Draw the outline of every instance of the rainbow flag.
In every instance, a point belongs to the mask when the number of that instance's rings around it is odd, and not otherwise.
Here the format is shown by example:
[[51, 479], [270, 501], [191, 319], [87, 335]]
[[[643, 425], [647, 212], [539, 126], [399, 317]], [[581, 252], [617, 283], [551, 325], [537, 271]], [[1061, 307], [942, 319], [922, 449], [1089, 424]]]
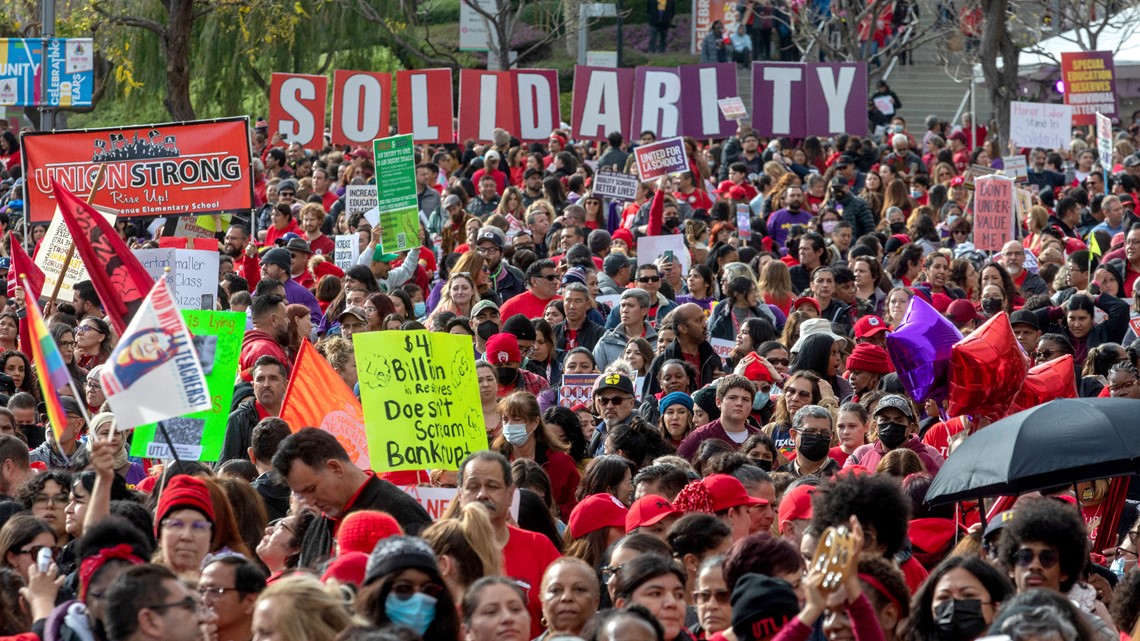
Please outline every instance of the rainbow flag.
[[26, 277], [21, 278], [23, 286], [30, 338], [31, 358], [39, 382], [50, 423], [58, 443], [66, 427], [67, 417], [57, 390], [71, 385], [73, 393], [77, 392], [57, 346], [47, 328]]

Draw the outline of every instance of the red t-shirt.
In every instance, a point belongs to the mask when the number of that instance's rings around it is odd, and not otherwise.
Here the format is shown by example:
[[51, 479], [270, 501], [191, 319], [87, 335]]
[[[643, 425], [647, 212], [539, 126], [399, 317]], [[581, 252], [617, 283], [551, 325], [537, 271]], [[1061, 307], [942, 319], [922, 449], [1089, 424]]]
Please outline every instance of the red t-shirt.
[[540, 600], [540, 585], [542, 577], [549, 565], [561, 556], [550, 540], [541, 534], [508, 526], [510, 535], [507, 543], [503, 549], [503, 571], [505, 575], [525, 585], [528, 597], [527, 606], [531, 616], [531, 638], [537, 637], [543, 633], [542, 619], [543, 615]]
[[500, 317], [504, 320], [516, 314], [521, 313], [528, 319], [539, 318], [543, 317], [546, 307], [551, 301], [560, 299], [559, 295], [547, 300], [540, 299], [528, 290], [510, 299], [503, 304], [500, 310]]
[[1131, 264], [1126, 262], [1125, 280], [1123, 284], [1123, 298], [1129, 298], [1133, 296], [1133, 292], [1134, 284], [1140, 274], [1132, 268]]
[[311, 249], [313, 250], [314, 254], [320, 255], [333, 256], [335, 253], [335, 244], [332, 239], [322, 233], [320, 236], [312, 240], [308, 240]]
[[695, 369], [697, 373], [697, 379], [694, 383], [694, 389], [697, 389], [703, 386], [703, 382], [700, 380], [701, 366], [699, 354], [689, 354], [682, 351], [682, 355], [685, 361], [692, 365]]
[[944, 457], [949, 456], [948, 447], [949, 439], [965, 429], [963, 418], [959, 416], [933, 425], [924, 435], [922, 439], [923, 443], [936, 449]]

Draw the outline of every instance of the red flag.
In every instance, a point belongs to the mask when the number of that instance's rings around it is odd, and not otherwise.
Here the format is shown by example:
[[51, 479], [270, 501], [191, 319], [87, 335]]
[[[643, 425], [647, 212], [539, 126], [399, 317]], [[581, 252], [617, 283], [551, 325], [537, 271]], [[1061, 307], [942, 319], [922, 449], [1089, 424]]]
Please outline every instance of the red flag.
[[124, 333], [134, 313], [138, 310], [154, 283], [153, 279], [107, 221], [90, 206], [53, 180], [52, 186], [58, 209], [69, 230], [76, 249], [85, 266], [105, 311], [119, 336]]
[[28, 255], [14, 234], [10, 233], [9, 237], [11, 248], [11, 261], [7, 279], [8, 295], [9, 299], [15, 297], [15, 289], [20, 280], [20, 274], [25, 278], [32, 289], [32, 294], [37, 299], [41, 296], [45, 280], [45, 274]]
[[360, 468], [366, 470], [371, 469], [362, 407], [360, 402], [337, 373], [308, 341], [302, 341], [283, 401], [280, 418], [286, 421], [294, 432], [304, 427], [317, 427], [333, 434], [349, 454], [351, 460]]
[[[32, 290], [30, 293], [33, 300], [38, 300], [41, 296], [45, 280], [45, 274], [27, 254], [22, 245], [14, 235], [10, 233], [11, 259], [7, 283], [7, 294], [9, 298], [15, 298], [16, 294], [15, 289], [21, 281], [21, 276]], [[21, 350], [26, 354], [30, 354], [30, 336], [28, 323], [21, 319], [19, 330], [19, 342]]]

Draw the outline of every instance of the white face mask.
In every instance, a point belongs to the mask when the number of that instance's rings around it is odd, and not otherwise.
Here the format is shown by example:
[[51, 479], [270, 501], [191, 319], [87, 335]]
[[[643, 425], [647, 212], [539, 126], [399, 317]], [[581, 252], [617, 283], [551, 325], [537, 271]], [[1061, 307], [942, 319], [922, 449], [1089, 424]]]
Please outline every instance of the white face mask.
[[526, 424], [505, 423], [503, 427], [502, 433], [507, 442], [514, 446], [520, 446], [526, 443], [529, 437], [527, 430]]

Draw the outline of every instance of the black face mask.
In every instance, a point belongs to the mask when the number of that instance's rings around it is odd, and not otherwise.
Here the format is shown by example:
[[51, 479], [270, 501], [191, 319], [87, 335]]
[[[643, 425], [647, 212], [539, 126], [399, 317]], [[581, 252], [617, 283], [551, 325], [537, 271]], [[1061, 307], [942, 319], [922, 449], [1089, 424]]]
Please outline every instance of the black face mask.
[[901, 234], [906, 232], [906, 226], [905, 222], [896, 222], [890, 224], [890, 229], [893, 234]]
[[998, 298], [984, 298], [982, 301], [982, 309], [985, 314], [989, 316], [995, 315], [1002, 310], [1002, 300]]
[[773, 468], [773, 461], [769, 460], [765, 460], [753, 459], [752, 463], [766, 472], [771, 472]]
[[518, 368], [500, 367], [495, 367], [496, 375], [499, 384], [506, 386], [513, 385], [518, 378], [519, 371]]
[[679, 219], [673, 218], [664, 219], [663, 226], [667, 229], [672, 230], [676, 229], [679, 225]]
[[982, 602], [978, 599], [954, 599], [934, 607], [934, 621], [939, 641], [972, 641], [984, 632], [987, 626], [982, 613]]
[[878, 426], [878, 437], [880, 441], [886, 449], [892, 450], [900, 446], [906, 439], [907, 426], [903, 424], [890, 422], [888, 423], [880, 423]]
[[823, 460], [827, 455], [830, 448], [830, 437], [817, 432], [805, 432], [800, 437], [800, 443], [797, 449], [798, 453], [811, 462], [818, 462]]

